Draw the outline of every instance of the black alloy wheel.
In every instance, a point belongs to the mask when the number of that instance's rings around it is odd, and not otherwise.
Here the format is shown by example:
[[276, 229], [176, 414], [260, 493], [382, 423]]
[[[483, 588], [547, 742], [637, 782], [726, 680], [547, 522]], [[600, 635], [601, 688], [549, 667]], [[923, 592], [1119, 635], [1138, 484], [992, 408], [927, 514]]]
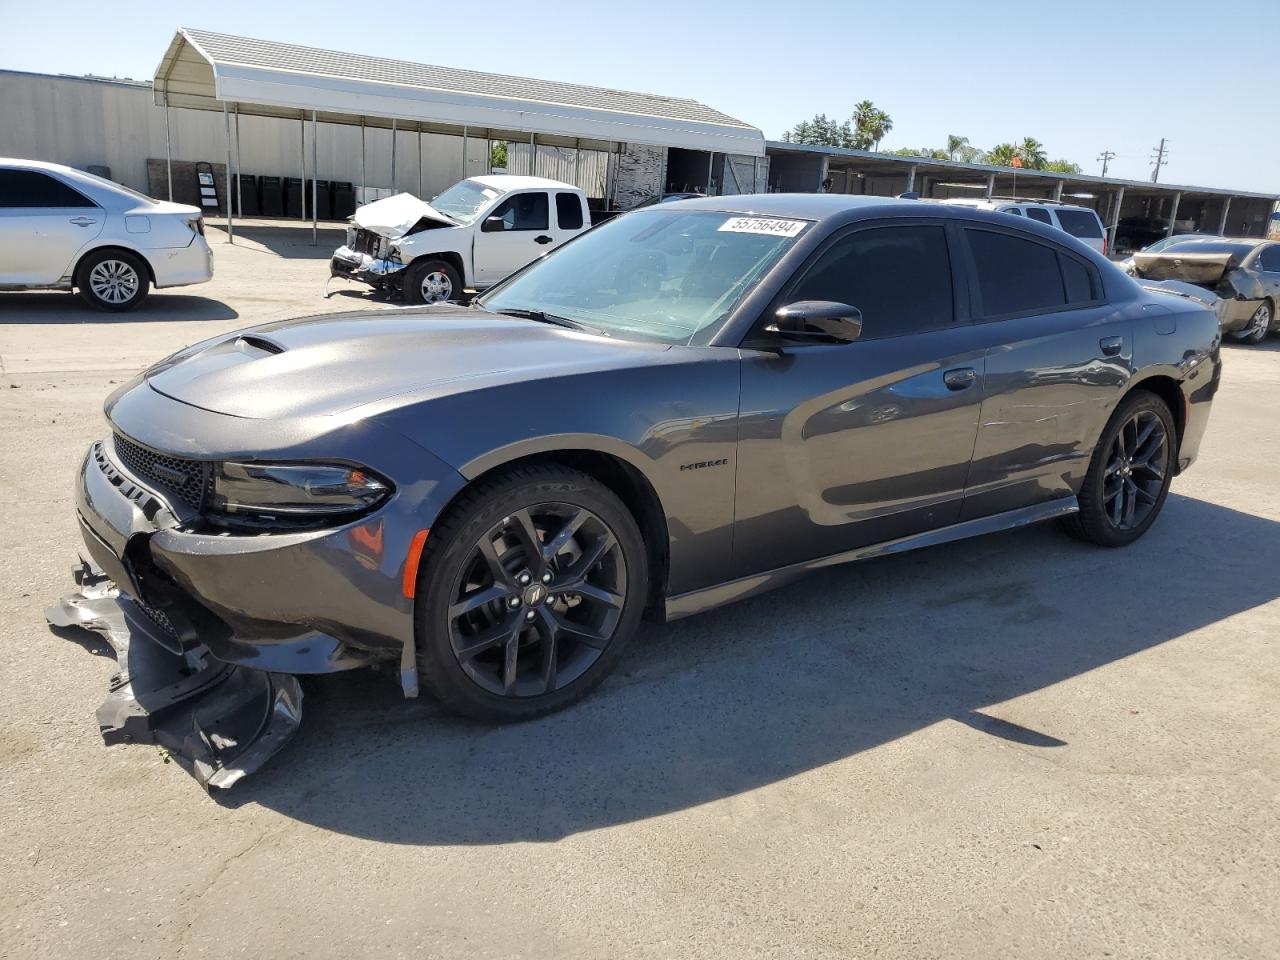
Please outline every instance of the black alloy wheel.
[[1078, 497], [1079, 512], [1063, 519], [1062, 526], [1071, 535], [1103, 546], [1118, 547], [1132, 543], [1148, 530], [1164, 505], [1177, 461], [1177, 435], [1172, 414], [1164, 401], [1155, 394], [1139, 389], [1123, 399], [1103, 430]]
[[524, 697], [550, 694], [580, 678], [599, 658], [615, 633], [626, 599], [626, 563], [614, 533], [599, 517], [582, 506], [551, 502], [517, 510], [481, 534], [457, 581], [448, 614], [452, 650], [465, 673], [484, 690], [506, 697]]
[[432, 530], [420, 564], [416, 617], [419, 673], [423, 683], [453, 710], [480, 719], [501, 722], [527, 720], [562, 708], [584, 696], [607, 676], [636, 630], [648, 594], [648, 555], [635, 518], [612, 491], [587, 474], [557, 464], [523, 466], [464, 491]]

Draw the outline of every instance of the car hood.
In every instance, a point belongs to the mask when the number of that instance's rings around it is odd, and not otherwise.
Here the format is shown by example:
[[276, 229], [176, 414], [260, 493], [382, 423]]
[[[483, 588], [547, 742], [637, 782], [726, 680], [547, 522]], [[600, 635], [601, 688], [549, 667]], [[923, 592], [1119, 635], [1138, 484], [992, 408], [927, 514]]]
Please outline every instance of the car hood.
[[456, 222], [437, 211], [429, 204], [408, 193], [401, 193], [361, 206], [355, 211], [354, 218], [356, 225], [389, 239], [396, 239], [405, 236], [422, 218], [448, 227], [457, 226]]
[[264, 325], [221, 336], [190, 347], [155, 365], [144, 376], [151, 389], [170, 398], [209, 411], [250, 419], [364, 414], [420, 400], [489, 386], [648, 363], [669, 350], [668, 346], [611, 339], [528, 320], [499, 316], [463, 307], [427, 307], [326, 315]]

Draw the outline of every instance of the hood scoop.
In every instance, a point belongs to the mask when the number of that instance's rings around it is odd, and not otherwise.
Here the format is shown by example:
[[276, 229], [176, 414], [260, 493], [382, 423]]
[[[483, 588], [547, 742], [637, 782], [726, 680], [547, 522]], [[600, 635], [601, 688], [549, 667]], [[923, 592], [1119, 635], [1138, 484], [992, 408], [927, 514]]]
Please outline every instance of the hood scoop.
[[269, 354], [274, 355], [284, 353], [286, 349], [284, 345], [262, 336], [253, 334], [245, 334], [236, 338], [233, 342], [236, 348], [242, 352], [250, 355], [257, 354]]

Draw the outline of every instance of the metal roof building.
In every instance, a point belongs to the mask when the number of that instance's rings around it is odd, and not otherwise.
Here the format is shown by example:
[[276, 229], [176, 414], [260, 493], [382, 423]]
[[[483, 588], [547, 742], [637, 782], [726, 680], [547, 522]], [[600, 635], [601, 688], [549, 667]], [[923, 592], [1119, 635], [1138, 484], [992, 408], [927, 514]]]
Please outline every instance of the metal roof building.
[[183, 28], [174, 36], [154, 76], [156, 104], [190, 108], [222, 110], [224, 103], [237, 104], [241, 113], [296, 117], [299, 110], [316, 111], [321, 121], [358, 123], [397, 118], [447, 133], [466, 126], [471, 136], [514, 139], [533, 134], [551, 141], [587, 139], [602, 143], [633, 143], [757, 156], [764, 156], [764, 135], [757, 129], [694, 100], [405, 62]]

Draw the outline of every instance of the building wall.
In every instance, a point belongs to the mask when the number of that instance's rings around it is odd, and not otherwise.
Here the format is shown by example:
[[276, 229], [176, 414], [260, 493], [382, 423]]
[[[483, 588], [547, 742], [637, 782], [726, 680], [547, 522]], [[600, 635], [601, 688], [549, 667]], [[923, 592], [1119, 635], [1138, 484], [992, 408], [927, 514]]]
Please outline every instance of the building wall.
[[[165, 159], [165, 111], [154, 104], [150, 84], [0, 72], [0, 156], [45, 160], [84, 169], [92, 164], [110, 167], [111, 179], [146, 193], [148, 158]], [[468, 137], [463, 161], [463, 137], [400, 129], [395, 136], [395, 177], [392, 183], [392, 131], [380, 128], [363, 129], [356, 125], [319, 123], [316, 147], [318, 178], [434, 196], [462, 177], [489, 173], [488, 141]], [[238, 119], [241, 171], [252, 175], [301, 176], [305, 153], [306, 177], [312, 178], [312, 127], [310, 121], [244, 115]], [[226, 163], [226, 131], [222, 113], [174, 108], [168, 112], [172, 158], [176, 161]], [[600, 189], [603, 159], [593, 158], [582, 163], [583, 187]], [[540, 146], [538, 173], [567, 173], [571, 183], [573, 168], [560, 157], [543, 156]], [[237, 125], [232, 117], [233, 144]]]

